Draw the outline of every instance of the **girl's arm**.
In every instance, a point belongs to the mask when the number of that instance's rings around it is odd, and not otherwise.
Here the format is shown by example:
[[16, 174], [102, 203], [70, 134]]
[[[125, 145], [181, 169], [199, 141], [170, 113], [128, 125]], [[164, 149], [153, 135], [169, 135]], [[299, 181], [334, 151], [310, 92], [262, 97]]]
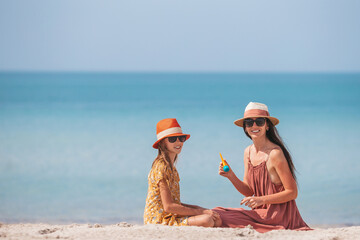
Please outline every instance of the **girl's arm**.
[[183, 203], [180, 204], [186, 207], [197, 209], [201, 209], [205, 210], [207, 209], [196, 205], [192, 205]]
[[234, 186], [239, 192], [245, 196], [251, 196], [254, 194], [252, 190], [249, 186], [247, 182], [248, 163], [247, 160], [246, 156], [245, 156], [248, 151], [246, 150], [248, 149], [247, 147], [244, 153], [244, 180], [242, 181], [238, 178], [232, 170], [230, 166], [229, 165], [229, 170], [228, 172], [224, 172], [222, 163], [220, 164], [219, 173], [221, 175], [228, 178]]
[[214, 211], [207, 209], [194, 208], [181, 205], [183, 204], [178, 204], [173, 201], [169, 188], [165, 180], [160, 180], [159, 183], [161, 199], [165, 212], [176, 214], [184, 216], [191, 216], [196, 215], [207, 214], [214, 215]]
[[280, 149], [275, 149], [270, 152], [269, 161], [274, 168], [278, 175], [285, 189], [284, 191], [277, 193], [269, 195], [258, 197], [247, 197], [242, 200], [241, 204], [245, 203], [245, 205], [254, 208], [262, 205], [269, 204], [278, 204], [287, 202], [296, 199], [298, 193], [297, 186], [296, 182], [291, 173], [286, 159], [283, 153]]

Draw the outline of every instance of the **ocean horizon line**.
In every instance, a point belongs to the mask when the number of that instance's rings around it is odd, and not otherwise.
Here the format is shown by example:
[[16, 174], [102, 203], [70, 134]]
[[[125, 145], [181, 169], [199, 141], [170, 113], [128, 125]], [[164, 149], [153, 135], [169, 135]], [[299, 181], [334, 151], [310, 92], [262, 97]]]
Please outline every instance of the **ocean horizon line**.
[[192, 74], [206, 75], [207, 74], [226, 74], [233, 75], [231, 74], [242, 75], [356, 75], [360, 75], [360, 71], [199, 71], [173, 71], [169, 70], [163, 71], [133, 71], [111, 70], [0, 70], [0, 74], [181, 74], [185, 75]]

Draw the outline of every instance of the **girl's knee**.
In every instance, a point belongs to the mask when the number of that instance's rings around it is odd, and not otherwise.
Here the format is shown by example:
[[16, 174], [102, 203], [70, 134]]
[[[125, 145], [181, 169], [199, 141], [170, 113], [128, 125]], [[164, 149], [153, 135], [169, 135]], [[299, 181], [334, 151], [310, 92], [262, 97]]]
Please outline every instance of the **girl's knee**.
[[204, 215], [204, 223], [203, 221], [204, 227], [214, 227], [215, 223], [213, 219], [210, 215]]
[[223, 219], [220, 218], [216, 219], [214, 223], [214, 227], [221, 227], [222, 225], [222, 220]]
[[210, 227], [214, 227], [215, 223], [211, 216], [207, 214], [202, 215], [194, 216], [190, 217], [188, 221], [189, 225], [194, 226]]

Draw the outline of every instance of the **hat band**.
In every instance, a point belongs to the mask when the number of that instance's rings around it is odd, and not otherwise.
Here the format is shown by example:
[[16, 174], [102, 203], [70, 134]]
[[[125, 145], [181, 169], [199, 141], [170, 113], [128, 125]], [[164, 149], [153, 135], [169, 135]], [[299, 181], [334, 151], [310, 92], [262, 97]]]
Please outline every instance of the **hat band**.
[[179, 127], [172, 127], [174, 128], [170, 128], [163, 131], [157, 134], [157, 138], [158, 140], [168, 135], [178, 133], [182, 133], [182, 129]]
[[244, 118], [255, 116], [269, 116], [269, 115], [268, 111], [264, 110], [256, 109], [250, 109], [252, 110], [247, 110], [244, 114]]

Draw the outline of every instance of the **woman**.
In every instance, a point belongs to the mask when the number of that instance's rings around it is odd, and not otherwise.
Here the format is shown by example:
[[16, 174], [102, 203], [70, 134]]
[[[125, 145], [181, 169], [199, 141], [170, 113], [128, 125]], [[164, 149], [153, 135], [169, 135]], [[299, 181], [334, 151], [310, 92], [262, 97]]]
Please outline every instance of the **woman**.
[[244, 227], [248, 225], [252, 225], [254, 229], [260, 232], [265, 232], [277, 229], [286, 229], [311, 230], [303, 220], [299, 212], [295, 202], [298, 193], [295, 172], [295, 168], [290, 155], [279, 136], [275, 126], [279, 123], [278, 119], [270, 116], [266, 104], [250, 102], [247, 106], [244, 113], [244, 117], [233, 122], [238, 126], [243, 127], [244, 132], [254, 142], [244, 150], [244, 166], [245, 168], [243, 181], [239, 180], [231, 169], [227, 172], [223, 171], [223, 167], [222, 162], [220, 165], [219, 174], [229, 179], [236, 189], [246, 197], [240, 202], [253, 210], [247, 210], [240, 208], [225, 208], [219, 207], [212, 209], [220, 214], [222, 221], [222, 227]]
[[144, 214], [144, 224], [159, 224], [180, 226], [185, 225], [209, 227], [220, 226], [221, 220], [218, 214], [214, 211], [197, 206], [180, 203], [180, 197], [179, 176], [175, 166], [178, 155], [181, 151], [184, 143], [191, 135], [182, 133], [182, 129], [175, 118], [170, 118], [159, 121], [157, 125], [157, 140], [153, 145], [154, 149], [158, 149], [158, 155], [153, 162], [152, 167], [148, 176], [148, 192]]

